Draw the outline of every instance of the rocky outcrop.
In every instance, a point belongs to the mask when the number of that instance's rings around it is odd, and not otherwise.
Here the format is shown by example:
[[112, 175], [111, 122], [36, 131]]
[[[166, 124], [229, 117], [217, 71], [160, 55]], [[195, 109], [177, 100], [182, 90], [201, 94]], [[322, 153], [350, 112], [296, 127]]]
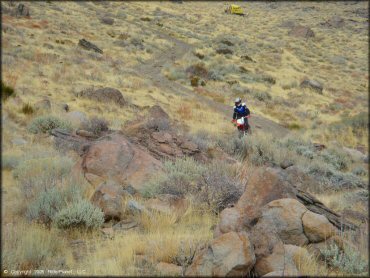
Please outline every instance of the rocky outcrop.
[[336, 231], [335, 227], [331, 224], [325, 216], [311, 212], [312, 211], [309, 211], [305, 212], [302, 218], [302, 222], [305, 235], [306, 235], [310, 242], [314, 243], [323, 241], [329, 238], [334, 235], [335, 235]]
[[196, 254], [192, 264], [186, 271], [185, 276], [191, 276], [246, 276], [252, 268], [255, 262], [255, 258], [252, 244], [250, 243], [247, 233], [242, 233], [230, 232], [223, 235], [212, 241], [209, 246], [200, 251]]
[[81, 97], [100, 102], [105, 103], [115, 103], [119, 105], [120, 106], [125, 106], [127, 103], [122, 94], [119, 90], [112, 88], [106, 87], [104, 88], [100, 88], [95, 90], [92, 88], [90, 88], [83, 90], [76, 94], [77, 97]]

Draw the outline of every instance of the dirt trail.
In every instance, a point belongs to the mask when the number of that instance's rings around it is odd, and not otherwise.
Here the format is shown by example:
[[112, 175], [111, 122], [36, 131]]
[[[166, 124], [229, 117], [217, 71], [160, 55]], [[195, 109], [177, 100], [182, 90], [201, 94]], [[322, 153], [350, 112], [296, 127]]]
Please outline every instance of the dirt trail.
[[[168, 51], [156, 57], [145, 63], [137, 65], [133, 70], [138, 74], [143, 75], [152, 81], [155, 86], [166, 92], [176, 94], [184, 97], [195, 98], [201, 103], [220, 111], [231, 120], [232, 114], [232, 107], [221, 103], [215, 102], [203, 96], [193, 93], [195, 92], [179, 83], [167, 79], [161, 72], [163, 65], [170, 62], [174, 62], [182, 57], [194, 48], [194, 46], [186, 43], [169, 35], [154, 29], [145, 27], [149, 29], [160, 38], [165, 39], [173, 43], [173, 47]], [[281, 138], [285, 136], [289, 133], [289, 130], [277, 123], [263, 117], [263, 116], [252, 113], [252, 117], [250, 121], [253, 130], [261, 129], [272, 134], [273, 136]], [[139, 23], [131, 22], [133, 24], [143, 28]]]

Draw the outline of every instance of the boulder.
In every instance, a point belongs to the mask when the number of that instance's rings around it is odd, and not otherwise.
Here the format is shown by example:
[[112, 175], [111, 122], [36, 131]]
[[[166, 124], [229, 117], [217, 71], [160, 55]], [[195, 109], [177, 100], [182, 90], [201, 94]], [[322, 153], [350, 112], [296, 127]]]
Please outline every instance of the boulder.
[[244, 276], [248, 274], [252, 268], [255, 262], [255, 256], [253, 251], [253, 247], [249, 240], [248, 236], [244, 231], [243, 233], [229, 232], [211, 241], [208, 247], [198, 252], [195, 257], [191, 265], [187, 269], [185, 273], [186, 276]]
[[84, 39], [80, 39], [78, 45], [83, 48], [87, 50], [92, 50], [98, 53], [103, 54], [103, 51], [98, 47], [94, 44]]
[[302, 81], [300, 85], [301, 88], [307, 88], [315, 91], [319, 93], [320, 94], [322, 94], [323, 90], [323, 85], [319, 82], [315, 80], [311, 80], [307, 79], [303, 81]]
[[90, 183], [94, 185], [109, 179], [113, 180], [125, 186], [130, 185], [139, 190], [144, 183], [153, 175], [158, 174], [162, 168], [162, 163], [153, 157], [147, 152], [138, 146], [133, 144], [123, 135], [119, 133], [112, 133], [114, 134], [103, 136], [98, 140], [91, 143], [85, 151], [78, 163], [85, 177]]
[[165, 275], [174, 276], [181, 276], [182, 274], [182, 267], [174, 264], [163, 262], [161, 262], [156, 265], [156, 267], [157, 271], [161, 274]]
[[242, 211], [243, 223], [248, 226], [260, 215], [260, 209], [266, 204], [274, 200], [284, 198], [295, 198], [297, 191], [291, 183], [286, 177], [286, 173], [280, 169], [270, 167], [262, 169], [262, 168], [255, 171], [250, 178], [243, 194], [236, 205], [236, 207]]
[[319, 242], [320, 242], [329, 238], [333, 235], [335, 235], [336, 231], [335, 227], [331, 224], [325, 216], [311, 212], [312, 211], [308, 211], [303, 214], [302, 220], [304, 232], [307, 237], [312, 243]]
[[273, 227], [275, 231], [281, 240], [286, 244], [291, 244], [295, 245], [302, 246], [310, 242], [304, 232], [302, 225], [302, 218], [303, 214], [307, 211], [307, 208], [297, 200], [288, 198], [283, 199], [275, 200], [269, 203], [263, 208], [262, 215], [258, 222], [265, 222], [269, 226]]
[[315, 36], [314, 32], [308, 27], [297, 25], [298, 26], [293, 26], [289, 32], [288, 31], [288, 35], [296, 37], [309, 38], [311, 38]]
[[76, 127], [78, 127], [82, 125], [83, 123], [88, 121], [88, 117], [87, 116], [84, 112], [78, 111], [73, 111], [65, 114], [65, 118], [69, 121]]
[[51, 108], [51, 103], [49, 99], [47, 98], [45, 98], [41, 100], [37, 102], [36, 102], [34, 106], [36, 110], [50, 110]]
[[102, 209], [106, 221], [113, 219], [117, 220], [121, 220], [122, 215], [123, 211], [123, 205], [122, 201], [125, 194], [124, 193], [122, 186], [112, 181], [107, 181], [99, 185], [91, 198], [91, 202], [98, 207]]
[[119, 90], [113, 88], [105, 87], [107, 88], [102, 88], [94, 90], [93, 88], [89, 88], [81, 91], [82, 92], [77, 93], [76, 96], [81, 97], [100, 102], [105, 103], [109, 103], [109, 102], [118, 104], [120, 106], [125, 106], [127, 103], [122, 94]]
[[100, 19], [101, 23], [109, 25], [113, 25], [114, 23], [114, 19], [110, 17], [106, 16], [105, 16]]

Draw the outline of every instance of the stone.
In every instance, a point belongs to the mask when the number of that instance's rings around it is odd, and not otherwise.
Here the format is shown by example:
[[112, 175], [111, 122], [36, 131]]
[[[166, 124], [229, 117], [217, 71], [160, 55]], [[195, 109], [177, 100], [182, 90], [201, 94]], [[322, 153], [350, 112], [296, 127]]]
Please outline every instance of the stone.
[[328, 220], [325, 216], [309, 211], [308, 211], [303, 214], [302, 220], [304, 232], [308, 239], [313, 243], [320, 242], [325, 240], [336, 234], [336, 230], [335, 228]]
[[292, 166], [295, 164], [291, 161], [289, 160], [285, 160], [281, 162], [280, 167], [283, 169], [287, 169], [287, 168]]
[[297, 25], [295, 27], [294, 25], [288, 33], [288, 35], [296, 37], [309, 38], [311, 38], [315, 36], [314, 32], [308, 27]]
[[80, 39], [78, 45], [87, 50], [92, 50], [98, 53], [103, 54], [103, 51], [98, 47], [94, 44], [84, 39]]
[[100, 19], [100, 20], [103, 24], [112, 25], [114, 24], [114, 19], [107, 16], [105, 16]]
[[83, 90], [76, 94], [76, 96], [85, 98], [93, 100], [104, 103], [106, 103], [110, 102], [118, 104], [120, 106], [124, 106], [128, 103], [127, 102], [120, 91], [116, 89], [107, 87], [103, 88], [100, 88], [95, 90], [92, 88], [90, 88]]
[[249, 240], [248, 236], [244, 231], [243, 233], [229, 232], [211, 241], [208, 247], [201, 250], [196, 254], [191, 265], [187, 269], [185, 273], [186, 276], [243, 276], [248, 274], [252, 268], [255, 262], [255, 257], [252, 244]]
[[123, 199], [125, 195], [122, 187], [118, 184], [112, 181], [108, 180], [100, 185], [98, 187], [91, 198], [91, 202], [96, 206], [102, 209], [106, 221], [113, 219], [120, 220], [123, 214]]

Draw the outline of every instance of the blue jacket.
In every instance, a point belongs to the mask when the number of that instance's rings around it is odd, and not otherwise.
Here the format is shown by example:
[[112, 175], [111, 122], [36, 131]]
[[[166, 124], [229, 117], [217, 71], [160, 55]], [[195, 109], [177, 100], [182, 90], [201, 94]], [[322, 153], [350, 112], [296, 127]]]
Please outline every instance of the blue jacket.
[[244, 117], [250, 115], [250, 110], [247, 108], [245, 103], [243, 103], [237, 106], [234, 106], [233, 117], [233, 119], [238, 119], [242, 117]]

